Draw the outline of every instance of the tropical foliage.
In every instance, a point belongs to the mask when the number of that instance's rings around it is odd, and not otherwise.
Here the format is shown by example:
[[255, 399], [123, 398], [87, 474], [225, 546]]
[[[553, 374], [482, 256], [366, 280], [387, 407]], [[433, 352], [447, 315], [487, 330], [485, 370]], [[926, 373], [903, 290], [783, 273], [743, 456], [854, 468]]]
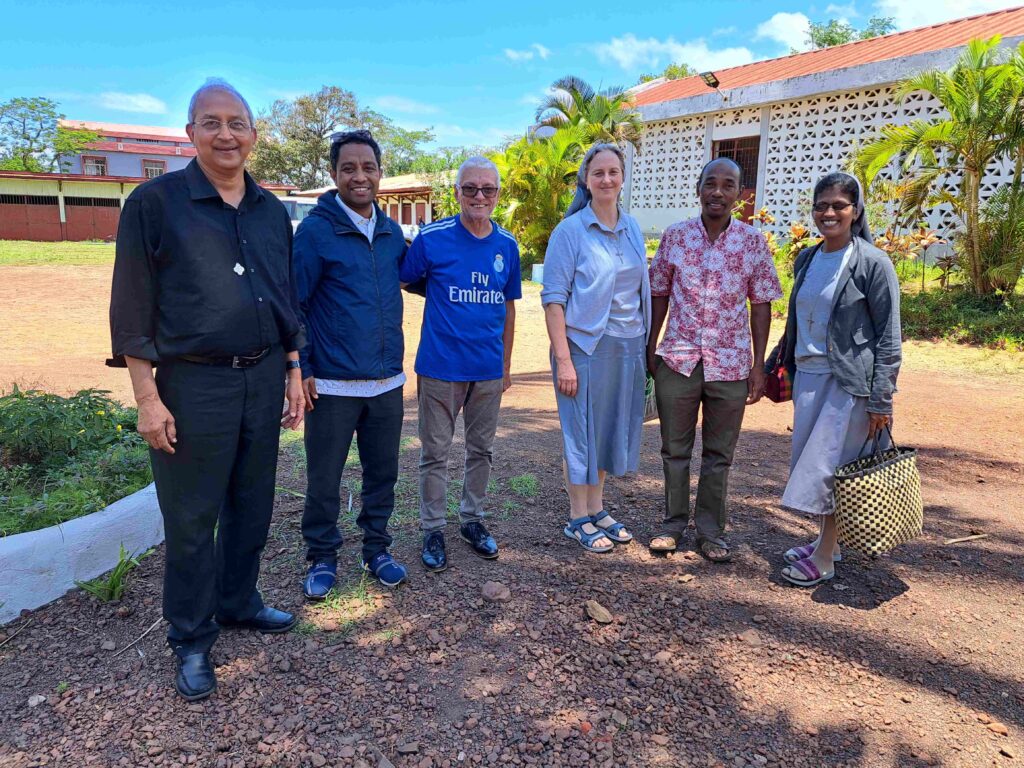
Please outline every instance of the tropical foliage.
[[574, 194], [576, 175], [584, 154], [595, 143], [631, 144], [638, 149], [642, 131], [642, 122], [627, 92], [619, 88], [596, 90], [580, 78], [568, 76], [554, 82], [551, 96], [543, 101], [536, 111], [538, 126], [531, 136], [514, 141], [492, 156], [501, 173], [503, 193], [496, 215], [500, 222], [516, 236], [523, 250], [522, 261], [525, 266], [542, 260], [552, 231], [562, 218]]
[[[1024, 209], [1021, 176], [1024, 162], [1024, 43], [1008, 56], [998, 37], [971, 41], [949, 71], [925, 71], [902, 82], [896, 95], [902, 99], [920, 90], [930, 94], [944, 107], [946, 115], [930, 120], [919, 119], [904, 125], [885, 125], [877, 136], [859, 148], [852, 162], [853, 170], [872, 191], [896, 203], [899, 226], [920, 220], [924, 211], [942, 204], [949, 205], [962, 223], [962, 228], [952, 239], [971, 290], [980, 296], [1013, 289], [1020, 272], [1024, 233], [1015, 225]], [[1015, 172], [1011, 188], [983, 206], [981, 191], [983, 175], [1000, 163], [1013, 163]], [[896, 180], [885, 179], [894, 168]]]
[[582, 79], [574, 76], [567, 76], [556, 81], [551, 87], [552, 94], [543, 101], [536, 111], [536, 120], [540, 126], [557, 129], [569, 126], [578, 126], [583, 129], [586, 142], [590, 144], [604, 142], [624, 144], [629, 143], [639, 150], [643, 124], [628, 92], [617, 86], [598, 91]]
[[584, 126], [568, 125], [557, 130], [550, 137], [538, 140], [520, 139], [492, 158], [498, 167], [503, 183], [503, 202], [497, 214], [502, 224], [514, 234], [523, 250], [522, 259], [524, 266], [542, 260], [551, 232], [561, 219], [574, 194], [576, 174], [583, 155], [589, 144]]

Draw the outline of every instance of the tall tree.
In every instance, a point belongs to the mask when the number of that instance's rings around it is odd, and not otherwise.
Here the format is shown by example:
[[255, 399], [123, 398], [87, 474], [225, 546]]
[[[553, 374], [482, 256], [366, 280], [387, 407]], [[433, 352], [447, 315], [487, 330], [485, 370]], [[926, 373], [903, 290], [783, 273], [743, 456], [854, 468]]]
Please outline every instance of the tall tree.
[[430, 131], [406, 131], [385, 116], [370, 109], [361, 109], [355, 96], [349, 91], [333, 86], [324, 86], [320, 91], [290, 100], [277, 100], [256, 120], [259, 137], [249, 164], [251, 173], [260, 180], [293, 184], [304, 189], [329, 185], [329, 137], [334, 131], [364, 128], [371, 130], [382, 149], [382, 165], [385, 173], [392, 175], [406, 171], [420, 144], [434, 138]]
[[832, 19], [825, 23], [810, 23], [807, 35], [807, 42], [811, 49], [820, 49], [881, 36], [892, 32], [896, 29], [893, 17], [871, 17], [865, 27], [859, 30], [847, 22], [839, 20]]
[[852, 160], [856, 173], [869, 185], [876, 183], [882, 171], [895, 165], [902, 176], [894, 183], [905, 212], [949, 204], [963, 223], [961, 247], [965, 271], [976, 294], [991, 294], [1002, 286], [992, 273], [1003, 265], [989, 261], [999, 254], [983, 247], [981, 207], [981, 181], [989, 166], [1001, 160], [1024, 163], [1024, 137], [1018, 123], [1024, 92], [1024, 44], [1008, 63], [1000, 47], [999, 35], [987, 40], [971, 40], [949, 71], [928, 70], [901, 82], [896, 95], [900, 100], [919, 90], [934, 96], [946, 113], [930, 120], [919, 119], [904, 125], [885, 125], [876, 137], [861, 146]]
[[567, 126], [579, 126], [582, 130], [587, 143], [601, 142], [630, 143], [639, 150], [643, 126], [642, 118], [636, 111], [630, 95], [619, 87], [612, 87], [597, 91], [585, 81], [575, 76], [566, 76], [552, 84], [553, 93], [542, 102], [536, 113], [536, 119], [540, 125], [558, 129]]
[[646, 73], [641, 75], [637, 84], [640, 84], [652, 81], [660, 77], [666, 80], [675, 80], [693, 76], [698, 74], [697, 70], [685, 63], [674, 63], [667, 66], [660, 75]]
[[0, 103], [0, 169], [42, 172], [65, 171], [72, 157], [87, 149], [88, 145], [99, 140], [99, 135], [92, 131], [65, 128], [58, 123], [65, 117], [59, 111], [57, 102], [43, 97], [19, 98]]

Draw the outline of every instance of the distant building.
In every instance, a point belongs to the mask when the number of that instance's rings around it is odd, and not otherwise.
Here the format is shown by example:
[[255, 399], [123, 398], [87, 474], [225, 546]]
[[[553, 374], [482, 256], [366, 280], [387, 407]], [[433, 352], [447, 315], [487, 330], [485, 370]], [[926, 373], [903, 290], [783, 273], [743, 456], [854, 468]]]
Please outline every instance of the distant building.
[[[126, 198], [136, 187], [148, 180], [140, 177], [0, 171], [0, 239], [46, 241], [113, 240], [116, 236], [120, 212]], [[291, 185], [261, 184], [264, 188], [282, 197], [295, 189]]]
[[62, 158], [62, 171], [75, 175], [128, 177], [149, 179], [170, 171], [181, 170], [196, 155], [196, 151], [183, 128], [170, 128], [72, 120], [61, 120], [61, 127], [76, 128], [93, 131], [100, 135], [100, 141], [90, 145], [86, 152], [71, 158]]
[[[1004, 46], [1016, 46], [1024, 37], [1024, 6], [853, 43], [715, 71], [710, 85], [700, 76], [646, 84], [633, 90], [645, 127], [640, 153], [630, 153], [625, 194], [626, 206], [645, 232], [658, 233], [672, 223], [700, 212], [695, 188], [701, 166], [714, 157], [731, 157], [741, 166], [749, 213], [764, 206], [776, 219], [775, 230], [782, 235], [792, 221], [809, 224], [809, 196], [817, 179], [829, 172], [842, 169], [852, 149], [886, 123], [905, 124], [916, 119], [931, 119], [944, 114], [942, 107], [927, 93], [914, 93], [901, 103], [894, 98], [897, 83], [918, 71], [948, 68], [971, 39], [1002, 35]], [[1010, 178], [1010, 169], [1003, 164], [989, 168], [981, 189], [984, 197]], [[929, 213], [928, 225], [942, 233], [955, 221], [951, 210], [940, 206]]]
[[[418, 174], [405, 174], [392, 177], [384, 177], [380, 182], [377, 194], [377, 202], [381, 209], [398, 224], [414, 226], [420, 222], [429, 223], [434, 220], [431, 196], [432, 186], [429, 178]], [[315, 197], [336, 188], [332, 185], [298, 192], [297, 195]]]

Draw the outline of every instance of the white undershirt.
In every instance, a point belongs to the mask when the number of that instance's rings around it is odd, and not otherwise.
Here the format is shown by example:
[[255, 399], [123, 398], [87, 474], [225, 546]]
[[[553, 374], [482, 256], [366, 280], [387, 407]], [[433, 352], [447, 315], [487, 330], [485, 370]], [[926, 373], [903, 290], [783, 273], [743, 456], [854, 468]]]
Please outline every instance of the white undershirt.
[[[375, 397], [402, 386], [406, 381], [406, 375], [402, 372], [386, 379], [368, 380], [341, 380], [316, 378], [315, 383], [318, 394], [353, 397]], [[376, 226], [377, 216], [376, 206], [373, 207], [371, 216], [367, 218], [352, 209], [343, 202], [340, 196], [336, 194], [335, 198], [340, 207], [348, 216], [354, 225], [370, 242]]]

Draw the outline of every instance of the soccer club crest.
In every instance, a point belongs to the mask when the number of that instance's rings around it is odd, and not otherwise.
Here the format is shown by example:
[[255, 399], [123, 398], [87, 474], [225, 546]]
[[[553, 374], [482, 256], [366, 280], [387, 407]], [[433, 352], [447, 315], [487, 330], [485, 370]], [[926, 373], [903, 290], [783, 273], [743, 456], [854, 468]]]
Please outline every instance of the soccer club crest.
[[500, 253], [495, 255], [493, 266], [495, 272], [500, 273], [504, 271], [504, 264], [503, 257]]

